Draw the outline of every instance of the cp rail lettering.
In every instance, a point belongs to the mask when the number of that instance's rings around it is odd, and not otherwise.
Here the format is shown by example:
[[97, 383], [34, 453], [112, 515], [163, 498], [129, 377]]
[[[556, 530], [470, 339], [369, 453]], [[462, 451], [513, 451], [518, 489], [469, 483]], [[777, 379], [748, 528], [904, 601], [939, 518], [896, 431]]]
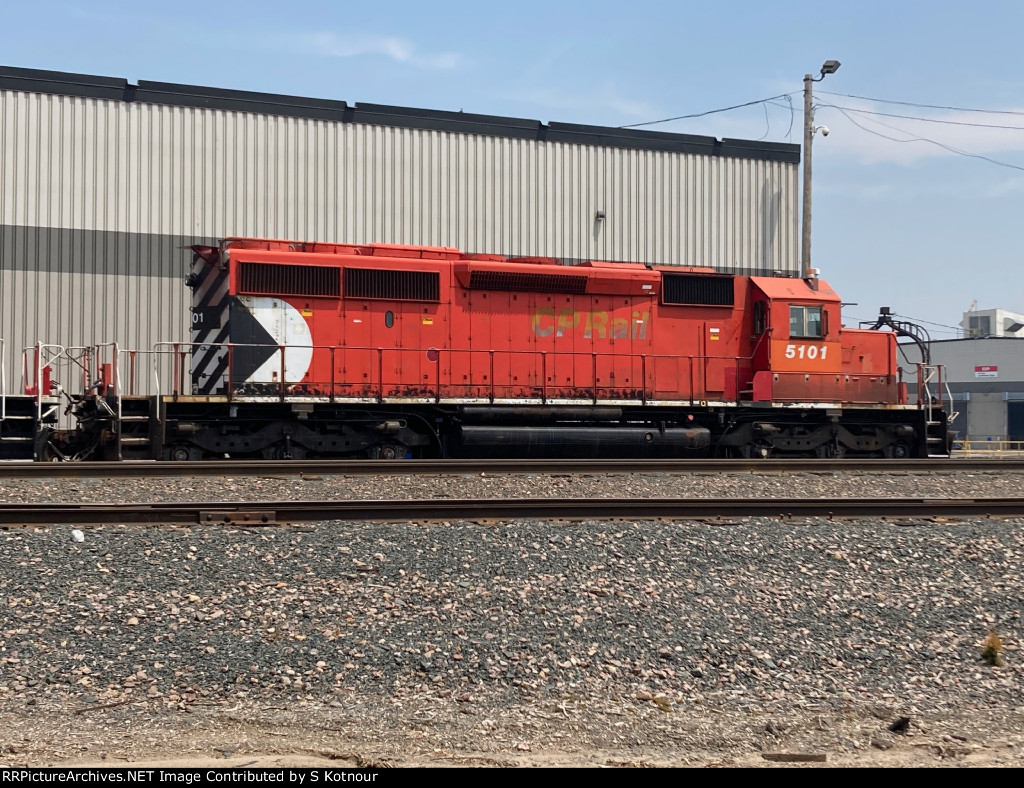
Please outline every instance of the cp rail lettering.
[[558, 338], [579, 331], [584, 339], [596, 338], [601, 339], [609, 338], [618, 339], [630, 338], [643, 340], [647, 338], [650, 316], [650, 312], [632, 311], [631, 317], [610, 314], [606, 311], [583, 311], [568, 309], [557, 310], [552, 307], [539, 307], [532, 318], [533, 332], [540, 337], [547, 337], [553, 335]]

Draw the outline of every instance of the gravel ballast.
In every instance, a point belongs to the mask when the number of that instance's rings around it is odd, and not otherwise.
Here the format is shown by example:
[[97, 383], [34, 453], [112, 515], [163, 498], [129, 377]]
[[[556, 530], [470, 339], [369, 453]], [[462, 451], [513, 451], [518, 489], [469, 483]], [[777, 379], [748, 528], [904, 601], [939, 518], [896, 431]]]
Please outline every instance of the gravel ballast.
[[1024, 494], [1024, 474], [1011, 472], [939, 473], [840, 473], [829, 471], [816, 473], [644, 474], [525, 474], [334, 476], [292, 477], [286, 476], [159, 478], [73, 479], [46, 480], [9, 479], [0, 484], [0, 502], [107, 502], [309, 500], [455, 498], [606, 497], [816, 498], [927, 497], [1016, 497]]
[[[931, 727], [961, 748], [977, 734], [963, 729], [965, 714], [976, 714], [1018, 732], [1024, 706], [1019, 652], [1024, 520], [830, 521], [750, 518], [724, 522], [549, 521], [414, 523], [332, 523], [264, 528], [106, 526], [86, 529], [79, 543], [68, 526], [0, 530], [0, 716], [33, 720], [95, 707], [74, 724], [109, 724], [102, 748], [160, 714], [183, 713], [213, 728], [267, 721], [268, 706], [281, 726], [311, 718], [370, 744], [438, 736], [451, 751], [499, 754], [546, 746], [642, 749], [646, 752], [696, 748], [726, 754], [817, 741], [839, 751], [887, 748], [900, 738], [885, 727], [902, 714], [914, 720], [911, 736]], [[1003, 497], [1020, 494], [1019, 474], [926, 475], [614, 476], [116, 480], [3, 484], [2, 500], [105, 501], [557, 496], [857, 497], [874, 495]], [[68, 742], [11, 746], [42, 758], [72, 755]], [[992, 630], [1002, 639], [1002, 667], [982, 660], [982, 643]]]

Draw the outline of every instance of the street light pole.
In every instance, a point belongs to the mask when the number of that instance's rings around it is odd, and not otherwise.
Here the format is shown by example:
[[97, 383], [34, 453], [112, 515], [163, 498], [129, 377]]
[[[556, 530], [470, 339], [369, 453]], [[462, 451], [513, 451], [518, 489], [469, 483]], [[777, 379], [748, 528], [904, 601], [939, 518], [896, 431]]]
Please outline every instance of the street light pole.
[[804, 125], [803, 148], [803, 183], [802, 206], [802, 237], [801, 252], [802, 274], [805, 279], [812, 279], [811, 256], [811, 219], [812, 197], [812, 140], [814, 132], [818, 130], [813, 124], [812, 86], [814, 82], [822, 80], [826, 74], [836, 73], [840, 65], [839, 61], [829, 59], [822, 65], [819, 78], [813, 78], [809, 73], [804, 76]]

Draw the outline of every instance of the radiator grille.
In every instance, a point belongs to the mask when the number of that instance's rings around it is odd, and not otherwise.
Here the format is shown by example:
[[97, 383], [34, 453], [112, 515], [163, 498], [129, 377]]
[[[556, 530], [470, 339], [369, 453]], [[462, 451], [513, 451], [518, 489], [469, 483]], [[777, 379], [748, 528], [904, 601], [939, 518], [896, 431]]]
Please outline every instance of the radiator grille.
[[333, 297], [340, 297], [340, 268], [317, 266], [253, 263], [242, 262], [240, 266], [238, 282], [238, 292], [245, 294], [268, 295], [291, 295]]
[[724, 306], [734, 306], [734, 282], [731, 276], [712, 276], [665, 273], [663, 277], [662, 295], [664, 304]]
[[433, 302], [440, 302], [440, 274], [436, 272], [408, 271], [345, 267], [344, 272], [344, 290], [346, 297], [376, 299]]
[[579, 275], [500, 271], [471, 271], [469, 289], [479, 289], [520, 292], [544, 292], [574, 294], [586, 293], [587, 277]]

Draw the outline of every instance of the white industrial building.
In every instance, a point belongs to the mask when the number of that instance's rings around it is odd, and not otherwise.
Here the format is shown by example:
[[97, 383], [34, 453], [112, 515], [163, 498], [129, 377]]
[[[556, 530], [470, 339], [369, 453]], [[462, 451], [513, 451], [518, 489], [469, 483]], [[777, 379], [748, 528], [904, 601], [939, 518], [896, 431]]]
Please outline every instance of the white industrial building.
[[964, 332], [964, 336], [970, 338], [999, 337], [1015, 337], [1024, 338], [1024, 314], [1017, 313], [1002, 309], [991, 309], [987, 310], [974, 310], [964, 313], [963, 318], [960, 325]]
[[[985, 442], [1024, 441], [1024, 340], [1008, 336], [986, 337], [933, 341], [929, 343], [932, 363], [944, 366], [944, 379], [953, 401], [951, 408], [959, 414], [951, 426], [961, 439]], [[920, 352], [914, 344], [901, 344], [901, 367], [904, 371], [904, 380], [915, 380], [914, 364], [920, 361]]]
[[5, 343], [9, 391], [20, 377], [20, 350], [37, 342], [76, 346], [110, 341], [137, 348], [188, 337], [190, 292], [182, 285], [191, 261], [185, 246], [234, 235], [334, 242], [422, 244], [457, 247], [469, 252], [709, 266], [724, 272], [797, 276], [799, 146], [588, 126], [277, 95], [5, 67], [0, 67], [0, 337]]

